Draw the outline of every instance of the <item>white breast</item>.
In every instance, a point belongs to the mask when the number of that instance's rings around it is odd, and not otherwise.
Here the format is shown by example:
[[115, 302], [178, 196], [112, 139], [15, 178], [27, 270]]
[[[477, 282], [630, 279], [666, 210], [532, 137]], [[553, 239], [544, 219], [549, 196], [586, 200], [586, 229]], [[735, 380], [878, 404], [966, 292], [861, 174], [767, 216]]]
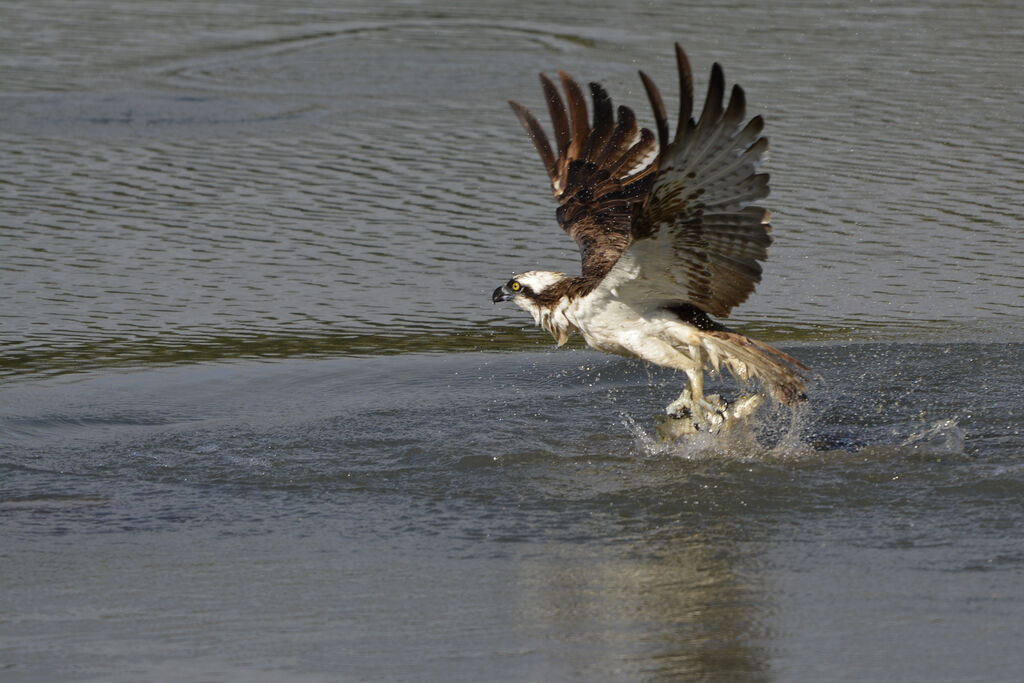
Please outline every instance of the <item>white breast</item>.
[[640, 309], [597, 290], [567, 307], [566, 316], [581, 333], [588, 345], [604, 352], [631, 357], [638, 357], [660, 365], [679, 368], [693, 366], [692, 346], [700, 344], [698, 329], [681, 321], [674, 315], [660, 307]]

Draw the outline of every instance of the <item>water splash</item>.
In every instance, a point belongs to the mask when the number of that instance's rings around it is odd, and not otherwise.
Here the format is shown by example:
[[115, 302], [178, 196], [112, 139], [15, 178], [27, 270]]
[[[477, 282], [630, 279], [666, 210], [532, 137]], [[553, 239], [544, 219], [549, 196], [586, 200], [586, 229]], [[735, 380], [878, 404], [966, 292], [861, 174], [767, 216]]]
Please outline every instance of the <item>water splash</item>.
[[802, 439], [808, 422], [809, 411], [801, 408], [795, 409], [778, 406], [770, 409], [762, 409], [745, 419], [727, 432], [718, 433], [700, 432], [677, 439], [668, 441], [661, 439], [656, 430], [649, 430], [628, 413], [620, 413], [621, 422], [633, 436], [637, 450], [648, 458], [673, 457], [691, 460], [701, 460], [715, 458], [728, 458], [742, 460], [758, 460], [792, 458], [808, 453], [813, 449]]
[[966, 432], [960, 428], [956, 419], [945, 419], [934, 422], [931, 426], [914, 433], [900, 444], [903, 447], [936, 455], [963, 455], [966, 438]]

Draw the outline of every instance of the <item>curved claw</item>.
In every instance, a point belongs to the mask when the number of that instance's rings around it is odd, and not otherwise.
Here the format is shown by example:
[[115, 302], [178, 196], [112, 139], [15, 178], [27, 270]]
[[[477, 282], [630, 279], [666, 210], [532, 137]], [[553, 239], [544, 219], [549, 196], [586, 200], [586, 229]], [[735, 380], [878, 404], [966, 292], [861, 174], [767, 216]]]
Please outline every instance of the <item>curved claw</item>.
[[692, 396], [690, 389], [686, 388], [679, 397], [665, 408], [665, 413], [671, 417], [689, 417], [693, 414], [691, 409], [693, 405]]
[[696, 424], [711, 426], [719, 424], [725, 420], [727, 416], [728, 405], [722, 401], [720, 397], [715, 395], [700, 398], [695, 401], [690, 388], [686, 388], [678, 398], [666, 407], [666, 414], [673, 417], [690, 417]]
[[[719, 395], [706, 396], [694, 401], [691, 391], [688, 387], [678, 398], [666, 407], [667, 416], [674, 424], [671, 429], [659, 427], [659, 431], [666, 440], [671, 440], [685, 434], [691, 434], [701, 431], [716, 433], [730, 430], [742, 419], [754, 413], [763, 402], [764, 398], [757, 394], [741, 397], [731, 404], [724, 402]], [[679, 426], [682, 421], [685, 425]]]

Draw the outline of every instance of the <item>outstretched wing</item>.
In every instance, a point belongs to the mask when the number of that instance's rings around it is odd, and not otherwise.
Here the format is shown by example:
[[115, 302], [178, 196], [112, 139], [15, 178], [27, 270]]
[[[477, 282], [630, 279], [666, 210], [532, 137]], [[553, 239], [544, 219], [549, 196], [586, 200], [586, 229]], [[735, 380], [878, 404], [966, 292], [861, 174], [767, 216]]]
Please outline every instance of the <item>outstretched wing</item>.
[[651, 130], [638, 128], [635, 116], [629, 108], [620, 105], [615, 115], [610, 97], [599, 84], [591, 83], [590, 90], [594, 108], [593, 125], [589, 125], [586, 101], [578, 84], [564, 72], [559, 72], [560, 80], [567, 97], [567, 107], [554, 83], [542, 74], [541, 81], [553, 126], [555, 145], [551, 145], [537, 119], [523, 105], [510, 101], [511, 106], [534, 142], [551, 180], [553, 192], [559, 203], [557, 218], [561, 226], [576, 242], [581, 252], [583, 276], [597, 280], [604, 277], [615, 264], [632, 239], [632, 218], [647, 196], [656, 166], [657, 143]]
[[681, 90], [679, 120], [674, 138], [669, 142], [665, 109], [656, 85], [644, 74], [640, 74], [654, 110], [659, 136], [659, 155], [648, 195], [631, 222], [631, 244], [601, 284], [616, 296], [638, 302], [673, 304], [689, 303], [714, 316], [727, 316], [732, 308], [746, 300], [760, 280], [770, 238], [769, 211], [752, 203], [768, 195], [768, 175], [756, 172], [757, 163], [768, 146], [767, 139], [760, 136], [764, 121], [757, 115], [744, 126], [745, 98], [742, 88], [734, 85], [727, 108], [723, 108], [725, 83], [721, 66], [714, 64], [704, 108], [697, 122], [692, 119], [693, 99], [692, 77], [687, 57], [677, 43], [676, 50]]

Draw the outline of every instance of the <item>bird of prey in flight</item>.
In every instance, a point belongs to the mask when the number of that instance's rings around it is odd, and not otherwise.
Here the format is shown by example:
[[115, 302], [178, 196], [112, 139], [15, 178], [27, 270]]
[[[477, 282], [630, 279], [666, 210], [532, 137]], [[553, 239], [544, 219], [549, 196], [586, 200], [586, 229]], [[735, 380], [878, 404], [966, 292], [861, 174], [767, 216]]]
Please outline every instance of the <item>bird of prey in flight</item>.
[[804, 364], [777, 349], [729, 329], [711, 317], [726, 317], [756, 289], [771, 240], [768, 210], [756, 204], [769, 194], [768, 175], [757, 171], [758, 162], [768, 145], [760, 115], [745, 122], [745, 92], [736, 84], [724, 106], [725, 81], [721, 67], [714, 63], [703, 109], [695, 122], [692, 73], [685, 52], [676, 44], [681, 102], [675, 132], [671, 137], [663, 99], [651, 78], [639, 72], [653, 110], [657, 134], [639, 126], [630, 107], [614, 107], [605, 89], [597, 83], [588, 84], [594, 112], [591, 122], [582, 88], [567, 74], [558, 72], [565, 99], [550, 78], [539, 76], [554, 132], [553, 142], [527, 107], [509, 102], [540, 154], [558, 204], [556, 221], [576, 242], [583, 262], [581, 275], [535, 270], [518, 274], [493, 292], [492, 301], [514, 301], [562, 345], [577, 331], [590, 347], [686, 372], [690, 384], [666, 410], [671, 415], [689, 417], [697, 428], [709, 430], [727, 407], [716, 398], [704, 397], [704, 370], [727, 368], [740, 381], [757, 380], [767, 393], [783, 403], [793, 404], [805, 399]]

